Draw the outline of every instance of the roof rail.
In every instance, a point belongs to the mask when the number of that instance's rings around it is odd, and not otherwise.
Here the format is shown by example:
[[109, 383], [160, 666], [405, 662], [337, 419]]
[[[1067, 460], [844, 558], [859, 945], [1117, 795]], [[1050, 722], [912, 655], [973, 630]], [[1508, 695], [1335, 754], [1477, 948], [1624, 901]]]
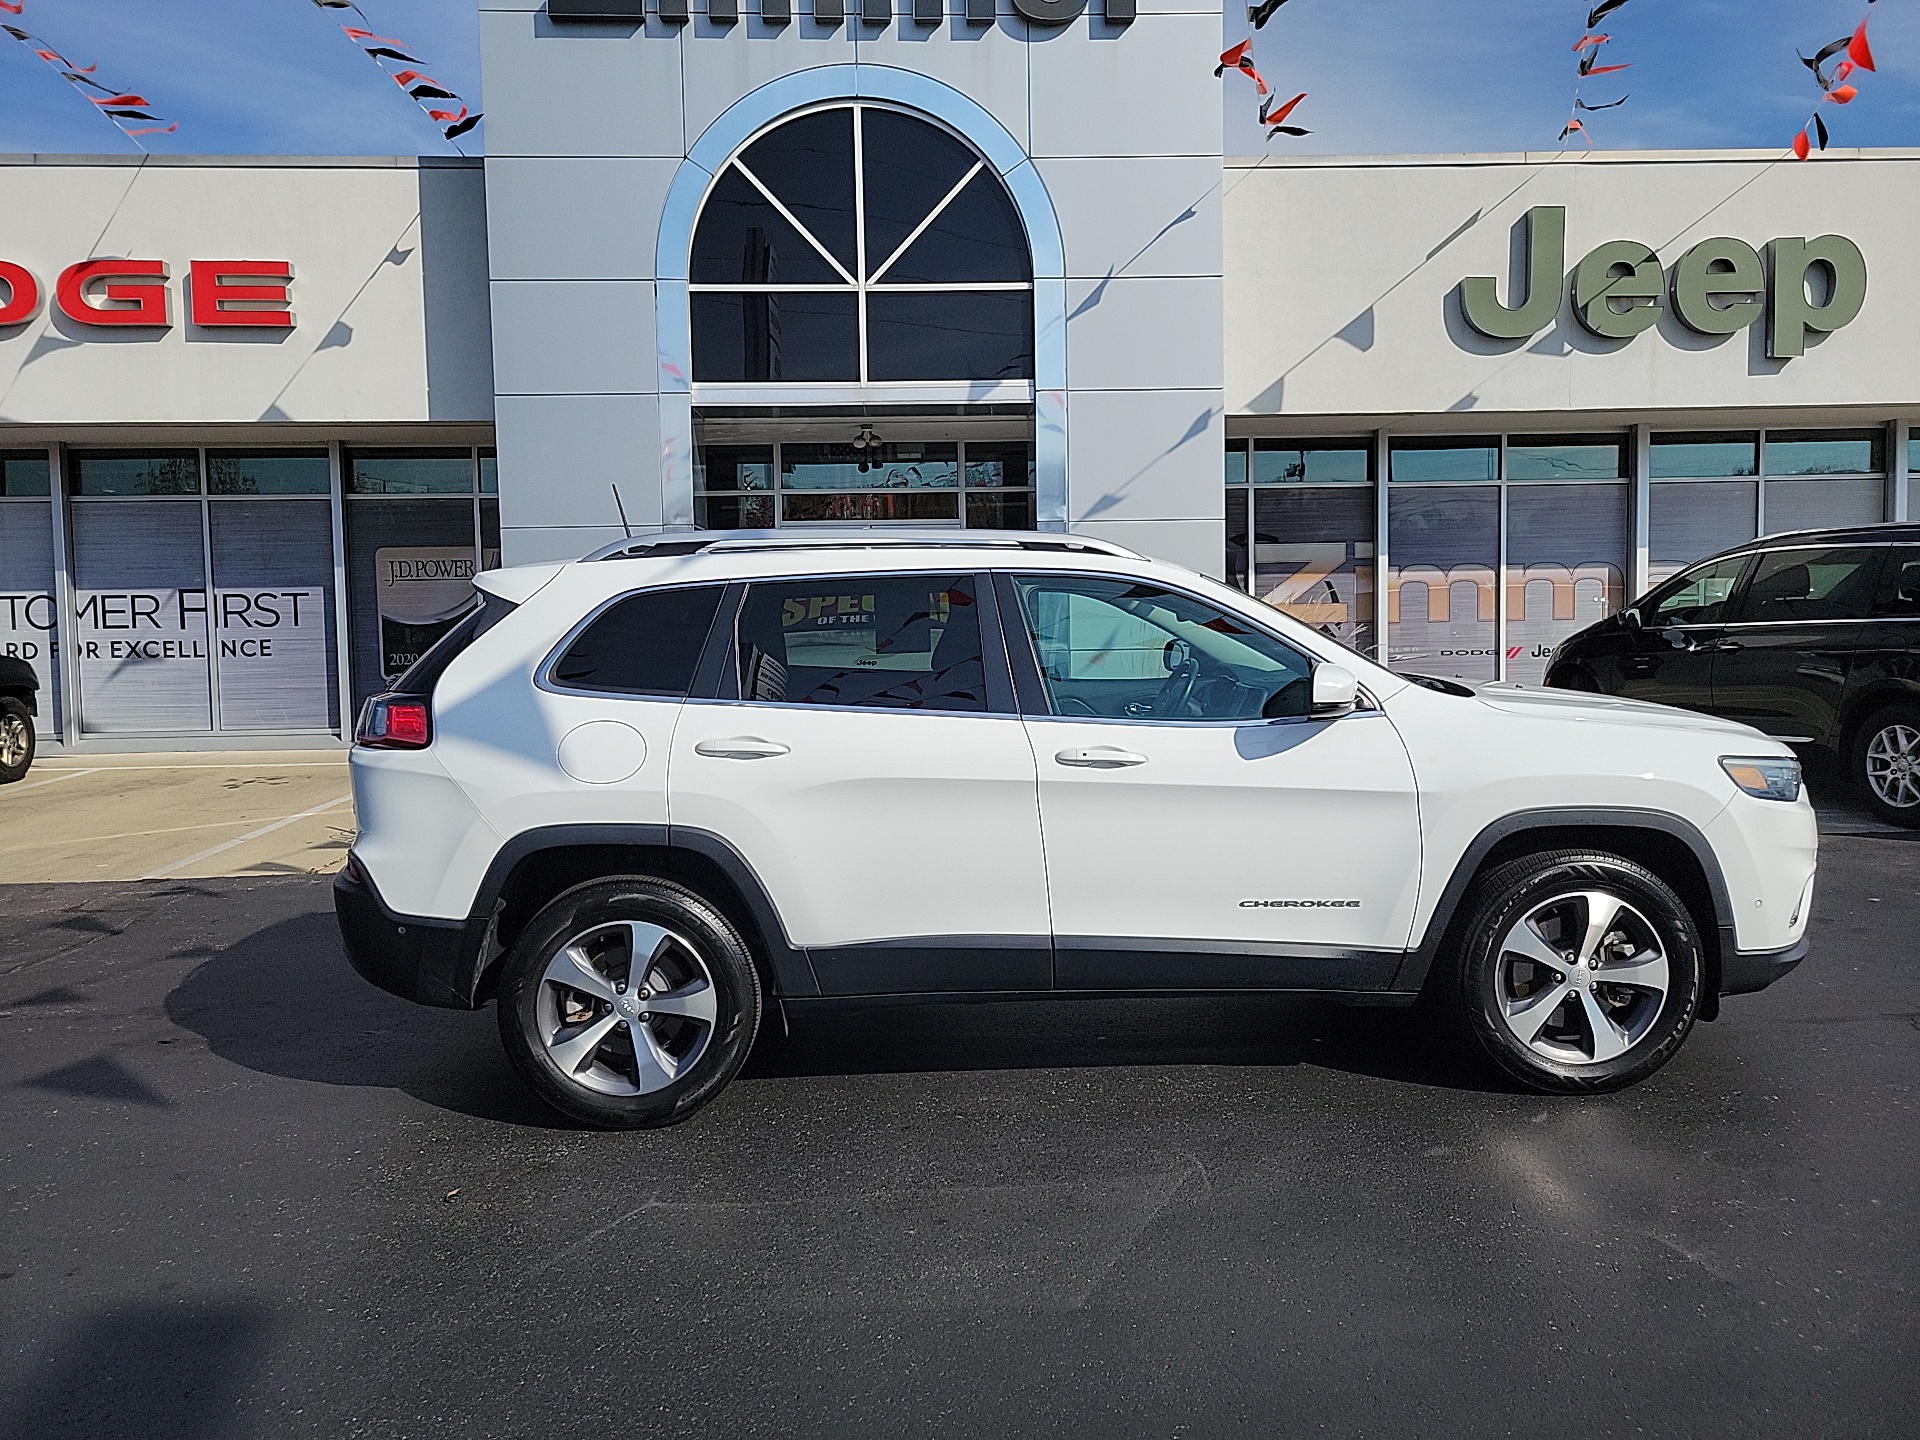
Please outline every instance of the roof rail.
[[1139, 560], [1138, 553], [1107, 541], [1063, 533], [996, 531], [877, 529], [798, 532], [791, 530], [743, 530], [708, 532], [703, 535], [667, 534], [623, 540], [600, 548], [582, 558], [591, 561], [632, 558], [656, 558], [704, 553], [743, 553], [788, 550], [932, 548], [1023, 550], [1097, 554]]

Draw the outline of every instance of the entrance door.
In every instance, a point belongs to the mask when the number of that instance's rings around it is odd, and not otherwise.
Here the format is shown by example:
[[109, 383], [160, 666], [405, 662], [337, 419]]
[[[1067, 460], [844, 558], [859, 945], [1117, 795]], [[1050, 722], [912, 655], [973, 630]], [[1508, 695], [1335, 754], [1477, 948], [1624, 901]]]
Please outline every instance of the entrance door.
[[1700, 710], [1712, 709], [1715, 659], [1742, 575], [1747, 571], [1754, 557], [1744, 554], [1708, 563], [1675, 577], [1636, 607], [1642, 623], [1638, 629], [1628, 630], [1619, 659], [1615, 693], [1642, 700]]
[[823, 990], [828, 994], [1044, 989], [1052, 982], [1047, 903], [1032, 755], [999, 654], [990, 670], [983, 657], [980, 589], [971, 575], [828, 575], [751, 584], [738, 620], [730, 699], [688, 702], [675, 734], [669, 781], [671, 824], [725, 836], [764, 884], [794, 944], [806, 947]]
[[1062, 989], [1310, 988], [1372, 990], [1388, 984], [1408, 939], [1420, 872], [1419, 825], [1410, 759], [1390, 721], [1376, 710], [1320, 722], [1306, 718], [1313, 660], [1245, 619], [1190, 595], [1131, 580], [1059, 575], [1015, 576], [1003, 591], [1003, 611], [1026, 630], [1049, 713], [1030, 717], [1055, 930], [1055, 984]]

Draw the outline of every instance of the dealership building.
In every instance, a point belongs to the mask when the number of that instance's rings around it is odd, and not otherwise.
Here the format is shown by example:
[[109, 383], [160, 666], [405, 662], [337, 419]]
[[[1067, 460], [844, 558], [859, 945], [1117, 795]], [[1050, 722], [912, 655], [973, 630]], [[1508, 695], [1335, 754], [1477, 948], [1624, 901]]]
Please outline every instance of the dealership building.
[[324, 744], [468, 604], [476, 568], [578, 556], [629, 532], [897, 524], [1077, 531], [1211, 572], [1401, 668], [1537, 684], [1554, 645], [1689, 561], [1760, 533], [1908, 517], [1909, 426], [1920, 417], [1920, 281], [1905, 258], [1920, 217], [1920, 151], [1832, 152], [1807, 164], [1749, 151], [1231, 159], [1223, 153], [1219, 8], [1200, 0], [694, 0], [482, 0], [487, 159], [0, 156], [0, 651], [29, 658], [42, 678], [42, 735], [74, 749]]

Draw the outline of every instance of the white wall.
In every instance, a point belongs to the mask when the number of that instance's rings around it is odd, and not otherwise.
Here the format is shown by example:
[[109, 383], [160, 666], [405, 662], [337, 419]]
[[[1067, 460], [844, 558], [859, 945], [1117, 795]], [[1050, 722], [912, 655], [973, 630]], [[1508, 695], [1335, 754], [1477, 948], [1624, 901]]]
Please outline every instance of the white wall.
[[[1920, 402], [1920, 348], [1912, 343], [1920, 313], [1920, 270], [1910, 258], [1920, 223], [1920, 152], [1835, 152], [1804, 163], [1756, 153], [1484, 156], [1266, 161], [1257, 170], [1236, 162], [1226, 170], [1226, 394], [1231, 414], [1284, 416], [1596, 411], [1643, 413], [1711, 407], [1884, 407]], [[1861, 246], [1869, 272], [1868, 298], [1858, 319], [1786, 362], [1766, 358], [1762, 324], [1721, 340], [1690, 333], [1668, 310], [1657, 327], [1629, 341], [1602, 341], [1581, 328], [1564, 296], [1557, 320], [1530, 341], [1494, 342], [1465, 327], [1452, 294], [1463, 276], [1494, 275], [1508, 304], [1514, 223], [1536, 204], [1567, 207], [1567, 270], [1602, 240], [1633, 239], [1652, 246], [1668, 269], [1699, 238], [1732, 235], [1762, 250], [1773, 238], [1841, 233]]]
[[[40, 283], [43, 305], [27, 324], [0, 328], [0, 425], [35, 424], [489, 421], [493, 397], [482, 171], [475, 165], [378, 158], [363, 160], [206, 159], [0, 156], [0, 258], [27, 267]], [[52, 300], [56, 279], [66, 266], [94, 256], [163, 260], [169, 268], [171, 328], [159, 330], [78, 325], [59, 313]], [[296, 324], [291, 330], [201, 329], [190, 324], [183, 278], [193, 259], [291, 260]]]
[[1063, 229], [1067, 269], [1067, 520], [1071, 527], [1217, 572], [1222, 554], [1220, 157], [1219, 0], [1144, 0], [1131, 27], [1110, 27], [1093, 12], [1059, 29], [1030, 26], [1004, 4], [994, 26], [967, 27], [957, 0], [939, 27], [916, 27], [904, 0], [887, 28], [862, 25], [855, 0], [843, 25], [818, 25], [802, 0], [790, 26], [766, 27], [749, 0], [737, 26], [713, 26], [696, 0], [690, 25], [553, 25], [537, 0], [482, 0], [481, 30], [489, 141], [488, 175], [504, 546], [510, 561], [576, 553], [614, 534], [609, 482], [617, 481], [634, 525], [660, 525], [664, 516], [653, 265], [662, 202], [678, 165], [711, 122], [739, 97], [780, 76], [827, 64], [881, 65], [918, 71], [956, 88], [989, 112], [1033, 159]]

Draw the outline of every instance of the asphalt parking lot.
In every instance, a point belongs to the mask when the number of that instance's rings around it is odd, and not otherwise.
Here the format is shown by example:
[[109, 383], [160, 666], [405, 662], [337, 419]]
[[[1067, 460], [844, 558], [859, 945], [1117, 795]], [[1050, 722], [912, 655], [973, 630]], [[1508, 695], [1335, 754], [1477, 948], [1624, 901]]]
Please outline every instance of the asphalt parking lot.
[[1771, 992], [1733, 1001], [1660, 1076], [1621, 1097], [1556, 1101], [1504, 1093], [1430, 1048], [1409, 1016], [1268, 999], [1006, 1004], [816, 1016], [756, 1054], [745, 1078], [691, 1123], [670, 1131], [609, 1136], [565, 1130], [522, 1092], [497, 1048], [492, 1015], [426, 1011], [371, 990], [341, 959], [324, 875], [274, 873], [0, 887], [0, 1355], [0, 1437], [547, 1436], [585, 1432], [731, 1436], [1913, 1435], [1920, 1285], [1920, 847], [1877, 828], [1827, 840], [1812, 960]]

